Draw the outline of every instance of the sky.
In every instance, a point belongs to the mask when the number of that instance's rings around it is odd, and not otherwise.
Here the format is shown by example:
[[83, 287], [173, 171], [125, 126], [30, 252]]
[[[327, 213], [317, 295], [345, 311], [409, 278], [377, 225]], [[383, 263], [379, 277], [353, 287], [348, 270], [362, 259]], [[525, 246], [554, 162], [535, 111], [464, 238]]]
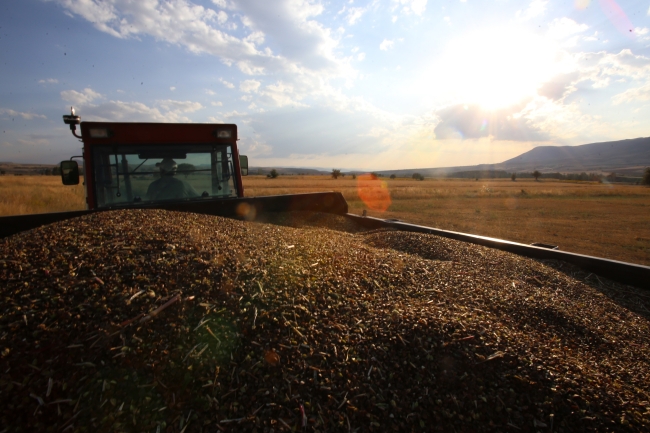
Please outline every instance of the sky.
[[0, 162], [53, 164], [80, 153], [81, 146], [61, 120], [72, 105], [84, 121], [231, 123], [238, 124], [240, 153], [248, 155], [251, 166], [272, 166], [380, 170], [470, 165], [501, 162], [541, 145], [571, 145], [650, 136], [650, 1], [596, 0], [442, 0], [168, 0], [25, 0], [1, 2], [0, 11]]

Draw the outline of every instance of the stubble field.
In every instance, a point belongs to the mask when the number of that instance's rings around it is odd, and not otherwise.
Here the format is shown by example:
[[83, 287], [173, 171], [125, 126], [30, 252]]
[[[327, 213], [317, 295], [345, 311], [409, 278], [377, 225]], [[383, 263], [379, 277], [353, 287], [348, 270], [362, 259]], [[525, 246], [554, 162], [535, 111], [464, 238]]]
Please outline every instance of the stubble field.
[[[361, 201], [358, 181], [347, 176], [336, 180], [326, 176], [284, 176], [274, 179], [258, 176], [244, 177], [245, 196], [254, 196], [326, 191], [341, 191], [349, 205], [350, 212], [359, 214], [366, 210], [370, 216], [399, 219], [403, 221], [444, 229], [500, 238], [523, 243], [541, 242], [558, 245], [561, 250], [647, 265], [650, 265], [650, 188], [632, 185], [616, 185], [581, 182], [577, 183], [548, 180], [537, 181], [428, 179], [421, 181], [406, 179], [382, 179], [378, 181], [389, 193], [390, 205], [386, 211], [372, 210], [376, 203]], [[83, 186], [63, 186], [57, 176], [0, 176], [0, 215], [10, 215], [84, 209]]]

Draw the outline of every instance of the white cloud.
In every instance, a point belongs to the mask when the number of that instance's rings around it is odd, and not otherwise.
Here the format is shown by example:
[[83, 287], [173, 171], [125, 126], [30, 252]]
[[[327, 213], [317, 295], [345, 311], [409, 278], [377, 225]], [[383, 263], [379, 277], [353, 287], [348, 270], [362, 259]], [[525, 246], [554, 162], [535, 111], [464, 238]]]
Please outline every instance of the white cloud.
[[359, 61], [363, 61], [365, 59], [366, 55], [366, 54], [362, 52], [357, 55], [357, 60]]
[[546, 11], [546, 7], [549, 1], [545, 0], [533, 0], [525, 10], [519, 10], [516, 14], [516, 18], [522, 21], [526, 21], [541, 15]]
[[[235, 3], [218, 1], [215, 5], [235, 11], [243, 24], [253, 31], [248, 37], [230, 34], [219, 25], [230, 21], [228, 14], [208, 8], [188, 0], [159, 1], [105, 0], [101, 2], [93, 1], [57, 0], [69, 13], [83, 18], [90, 22], [99, 30], [118, 38], [137, 38], [143, 36], [150, 36], [157, 40], [181, 46], [195, 53], [206, 53], [216, 56], [227, 65], [234, 65], [247, 74], [298, 72], [305, 69], [315, 72], [346, 73], [348, 67], [345, 58], [338, 58], [334, 51], [338, 43], [335, 33], [313, 19], [324, 11], [321, 3], [308, 0], [278, 0], [271, 2], [260, 2], [256, 0], [241, 0]], [[277, 55], [268, 47], [262, 50], [256, 47], [264, 41], [264, 35], [271, 35], [281, 55]]]
[[575, 85], [580, 79], [580, 73], [576, 71], [575, 72], [563, 74], [558, 74], [540, 85], [537, 90], [538, 95], [545, 97], [552, 100], [558, 100], [577, 90]]
[[31, 136], [26, 139], [18, 139], [17, 142], [20, 146], [20, 147], [29, 146], [33, 146], [42, 147], [47, 145], [50, 144], [50, 140], [48, 138], [44, 138], [36, 136], [33, 133], [32, 136]]
[[347, 11], [346, 20], [347, 21], [349, 25], [354, 25], [363, 15], [367, 10], [366, 8], [354, 7], [353, 8], [349, 8]]
[[605, 88], [609, 86], [610, 82], [610, 77], [604, 77], [594, 81], [592, 87], [595, 88]]
[[157, 102], [163, 109], [170, 111], [183, 112], [188, 113], [198, 111], [204, 107], [198, 102], [186, 101], [166, 100], [162, 100]]
[[646, 27], [640, 28], [638, 27], [634, 29], [634, 33], [639, 39], [639, 41], [646, 41], [650, 40], [650, 29]]
[[228, 20], [228, 15], [227, 13], [223, 11], [219, 11], [218, 13], [217, 11], [217, 20], [221, 25], [225, 24]]
[[176, 89], [176, 87], [175, 86], [171, 86], [170, 89], [171, 91], [175, 91]]
[[288, 105], [305, 107], [306, 105], [300, 101], [305, 96], [300, 92], [296, 92], [295, 88], [290, 84], [282, 82], [279, 82], [265, 86], [262, 90], [258, 91], [260, 95], [259, 102], [278, 107], [288, 106]]
[[577, 102], [566, 103], [560, 100], [554, 101], [544, 98], [535, 98], [518, 114], [527, 120], [538, 129], [546, 133], [556, 141], [568, 144], [584, 144], [584, 142], [622, 139], [629, 132], [603, 120], [600, 116], [586, 114], [581, 111]]
[[255, 45], [261, 45], [263, 44], [265, 40], [265, 34], [259, 31], [255, 31], [251, 33], [245, 38], [246, 41], [251, 43]]
[[37, 82], [40, 84], [54, 84], [58, 83], [58, 80], [53, 78], [50, 78], [46, 79], [42, 79]]
[[248, 116], [248, 113], [244, 112], [240, 112], [236, 110], [233, 110], [233, 111], [221, 114], [227, 119], [238, 118], [242, 118]]
[[515, 141], [545, 141], [549, 139], [549, 135], [538, 128], [527, 118], [517, 115], [522, 107], [517, 105], [496, 110], [487, 110], [478, 105], [462, 105], [458, 104], [441, 109], [434, 113], [438, 121], [434, 129], [436, 139], [477, 139], [483, 137], [491, 137], [498, 140]]
[[567, 38], [576, 34], [581, 33], [585, 31], [589, 28], [586, 24], [579, 24], [573, 20], [565, 17], [554, 19], [549, 25], [547, 36], [556, 40], [563, 40]]
[[211, 106], [223, 106], [223, 103], [220, 101], [213, 101], [209, 104], [211, 104]]
[[247, 138], [242, 140], [242, 142], [240, 146], [241, 152], [246, 154], [249, 156], [256, 157], [266, 155], [272, 155], [273, 151], [273, 147], [266, 143], [258, 140], [254, 138]]
[[392, 10], [400, 9], [402, 13], [407, 15], [413, 13], [417, 15], [421, 15], [426, 11], [427, 0], [392, 0], [393, 5]]
[[22, 112], [17, 111], [10, 109], [6, 109], [0, 108], [0, 115], [7, 115], [13, 117], [19, 117], [25, 120], [42, 119], [46, 119], [46, 116], [32, 113]]
[[74, 105], [85, 105], [89, 104], [96, 99], [103, 98], [102, 94], [96, 92], [89, 88], [85, 88], [82, 92], [78, 92], [74, 90], [65, 90], [60, 93], [62, 99], [67, 102], [71, 103]]
[[380, 44], [379, 46], [380, 50], [386, 51], [390, 49], [394, 46], [394, 41], [392, 40], [384, 39]]
[[192, 103], [184, 105], [183, 101], [162, 101], [159, 107], [151, 107], [139, 102], [127, 102], [118, 100], [116, 101], [111, 100], [100, 104], [84, 107], [83, 111], [83, 115], [86, 120], [97, 121], [117, 121], [140, 122], [157, 122], [172, 123], [191, 122], [191, 119], [181, 114], [186, 111], [189, 112], [194, 111]]
[[159, 100], [152, 107], [143, 103], [135, 101], [110, 100], [97, 103], [97, 99], [106, 99], [103, 95], [88, 88], [80, 92], [73, 90], [68, 90], [61, 92], [61, 97], [64, 101], [72, 103], [78, 107], [77, 114], [83, 115], [85, 120], [108, 121], [151, 122], [167, 122], [171, 123], [182, 122], [192, 122], [190, 118], [186, 117], [184, 113], [193, 113], [204, 108], [200, 102], [172, 100], [173, 99]]
[[[85, 19], [101, 31], [121, 39], [151, 38], [158, 41], [182, 47], [193, 53], [213, 55], [227, 66], [235, 68], [247, 75], [263, 75], [268, 85], [260, 85], [254, 101], [260, 107], [306, 107], [319, 102], [335, 109], [376, 113], [378, 109], [359, 98], [347, 98], [337, 86], [349, 86], [359, 75], [350, 64], [360, 57], [344, 56], [339, 45], [345, 34], [345, 29], [330, 28], [323, 24], [328, 17], [321, 18], [325, 4], [320, 0], [276, 0], [272, 2], [261, 2], [257, 0], [213, 0], [214, 10], [197, 0], [142, 1], [124, 0], [56, 0], [73, 17]], [[111, 101], [100, 105], [95, 111], [98, 117], [106, 118], [118, 116], [111, 111], [121, 105], [151, 119], [166, 117], [183, 117], [177, 111], [167, 112], [159, 105], [152, 107], [138, 105], [134, 102]], [[393, 4], [401, 13], [421, 15], [426, 9], [427, 0], [394, 0]], [[77, 97], [78, 102], [93, 103], [91, 95], [69, 94], [67, 98]], [[239, 30], [235, 33], [222, 23], [227, 23], [240, 22]], [[220, 82], [228, 88], [235, 89], [235, 84], [222, 78]], [[226, 76], [239, 81], [234, 73]]]
[[219, 78], [219, 81], [226, 87], [231, 89], [234, 88], [234, 84], [223, 79], [224, 78]]
[[240, 90], [246, 93], [257, 92], [261, 84], [259, 81], [255, 80], [245, 80], [240, 83]]
[[646, 101], [650, 101], [650, 81], [643, 86], [629, 89], [619, 94], [615, 95], [612, 99], [614, 105], [618, 105], [622, 103], [631, 102]]
[[214, 90], [209, 89], [205, 89], [205, 93], [208, 95], [212, 96], [216, 95], [216, 92], [212, 91]]
[[603, 51], [595, 53], [581, 53], [577, 55], [575, 67], [581, 74], [583, 80], [591, 80], [595, 82], [606, 77], [610, 77], [614, 78], [625, 77], [644, 82], [650, 81], [650, 58], [640, 55], [636, 55], [629, 49], [625, 49], [616, 54], [608, 53]]

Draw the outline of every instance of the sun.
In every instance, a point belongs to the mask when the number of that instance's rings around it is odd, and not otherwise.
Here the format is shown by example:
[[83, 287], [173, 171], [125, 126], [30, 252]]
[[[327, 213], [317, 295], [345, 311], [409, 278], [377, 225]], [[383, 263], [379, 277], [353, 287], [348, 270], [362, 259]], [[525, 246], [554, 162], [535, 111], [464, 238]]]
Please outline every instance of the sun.
[[489, 109], [495, 109], [511, 105], [535, 94], [540, 85], [558, 73], [558, 50], [553, 41], [519, 28], [504, 28], [485, 29], [469, 33], [451, 41], [447, 46], [442, 56], [435, 64], [438, 91], [442, 90], [446, 97], [464, 103], [475, 103]]

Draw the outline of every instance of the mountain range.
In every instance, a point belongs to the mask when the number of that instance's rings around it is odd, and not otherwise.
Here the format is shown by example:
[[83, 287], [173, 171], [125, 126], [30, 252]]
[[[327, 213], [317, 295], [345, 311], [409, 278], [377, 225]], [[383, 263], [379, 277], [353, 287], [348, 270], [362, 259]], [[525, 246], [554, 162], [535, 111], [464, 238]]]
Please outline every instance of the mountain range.
[[531, 172], [537, 170], [543, 173], [579, 173], [584, 172], [588, 173], [607, 174], [614, 172], [620, 175], [635, 176], [641, 176], [646, 167], [650, 167], [650, 137], [614, 141], [594, 143], [575, 146], [539, 146], [518, 156], [500, 163], [438, 168], [427, 168], [379, 171], [378, 174], [389, 175], [394, 174], [399, 177], [410, 177], [414, 173], [419, 173], [426, 177], [448, 176], [462, 172], [474, 172], [505, 171], [511, 173]]

